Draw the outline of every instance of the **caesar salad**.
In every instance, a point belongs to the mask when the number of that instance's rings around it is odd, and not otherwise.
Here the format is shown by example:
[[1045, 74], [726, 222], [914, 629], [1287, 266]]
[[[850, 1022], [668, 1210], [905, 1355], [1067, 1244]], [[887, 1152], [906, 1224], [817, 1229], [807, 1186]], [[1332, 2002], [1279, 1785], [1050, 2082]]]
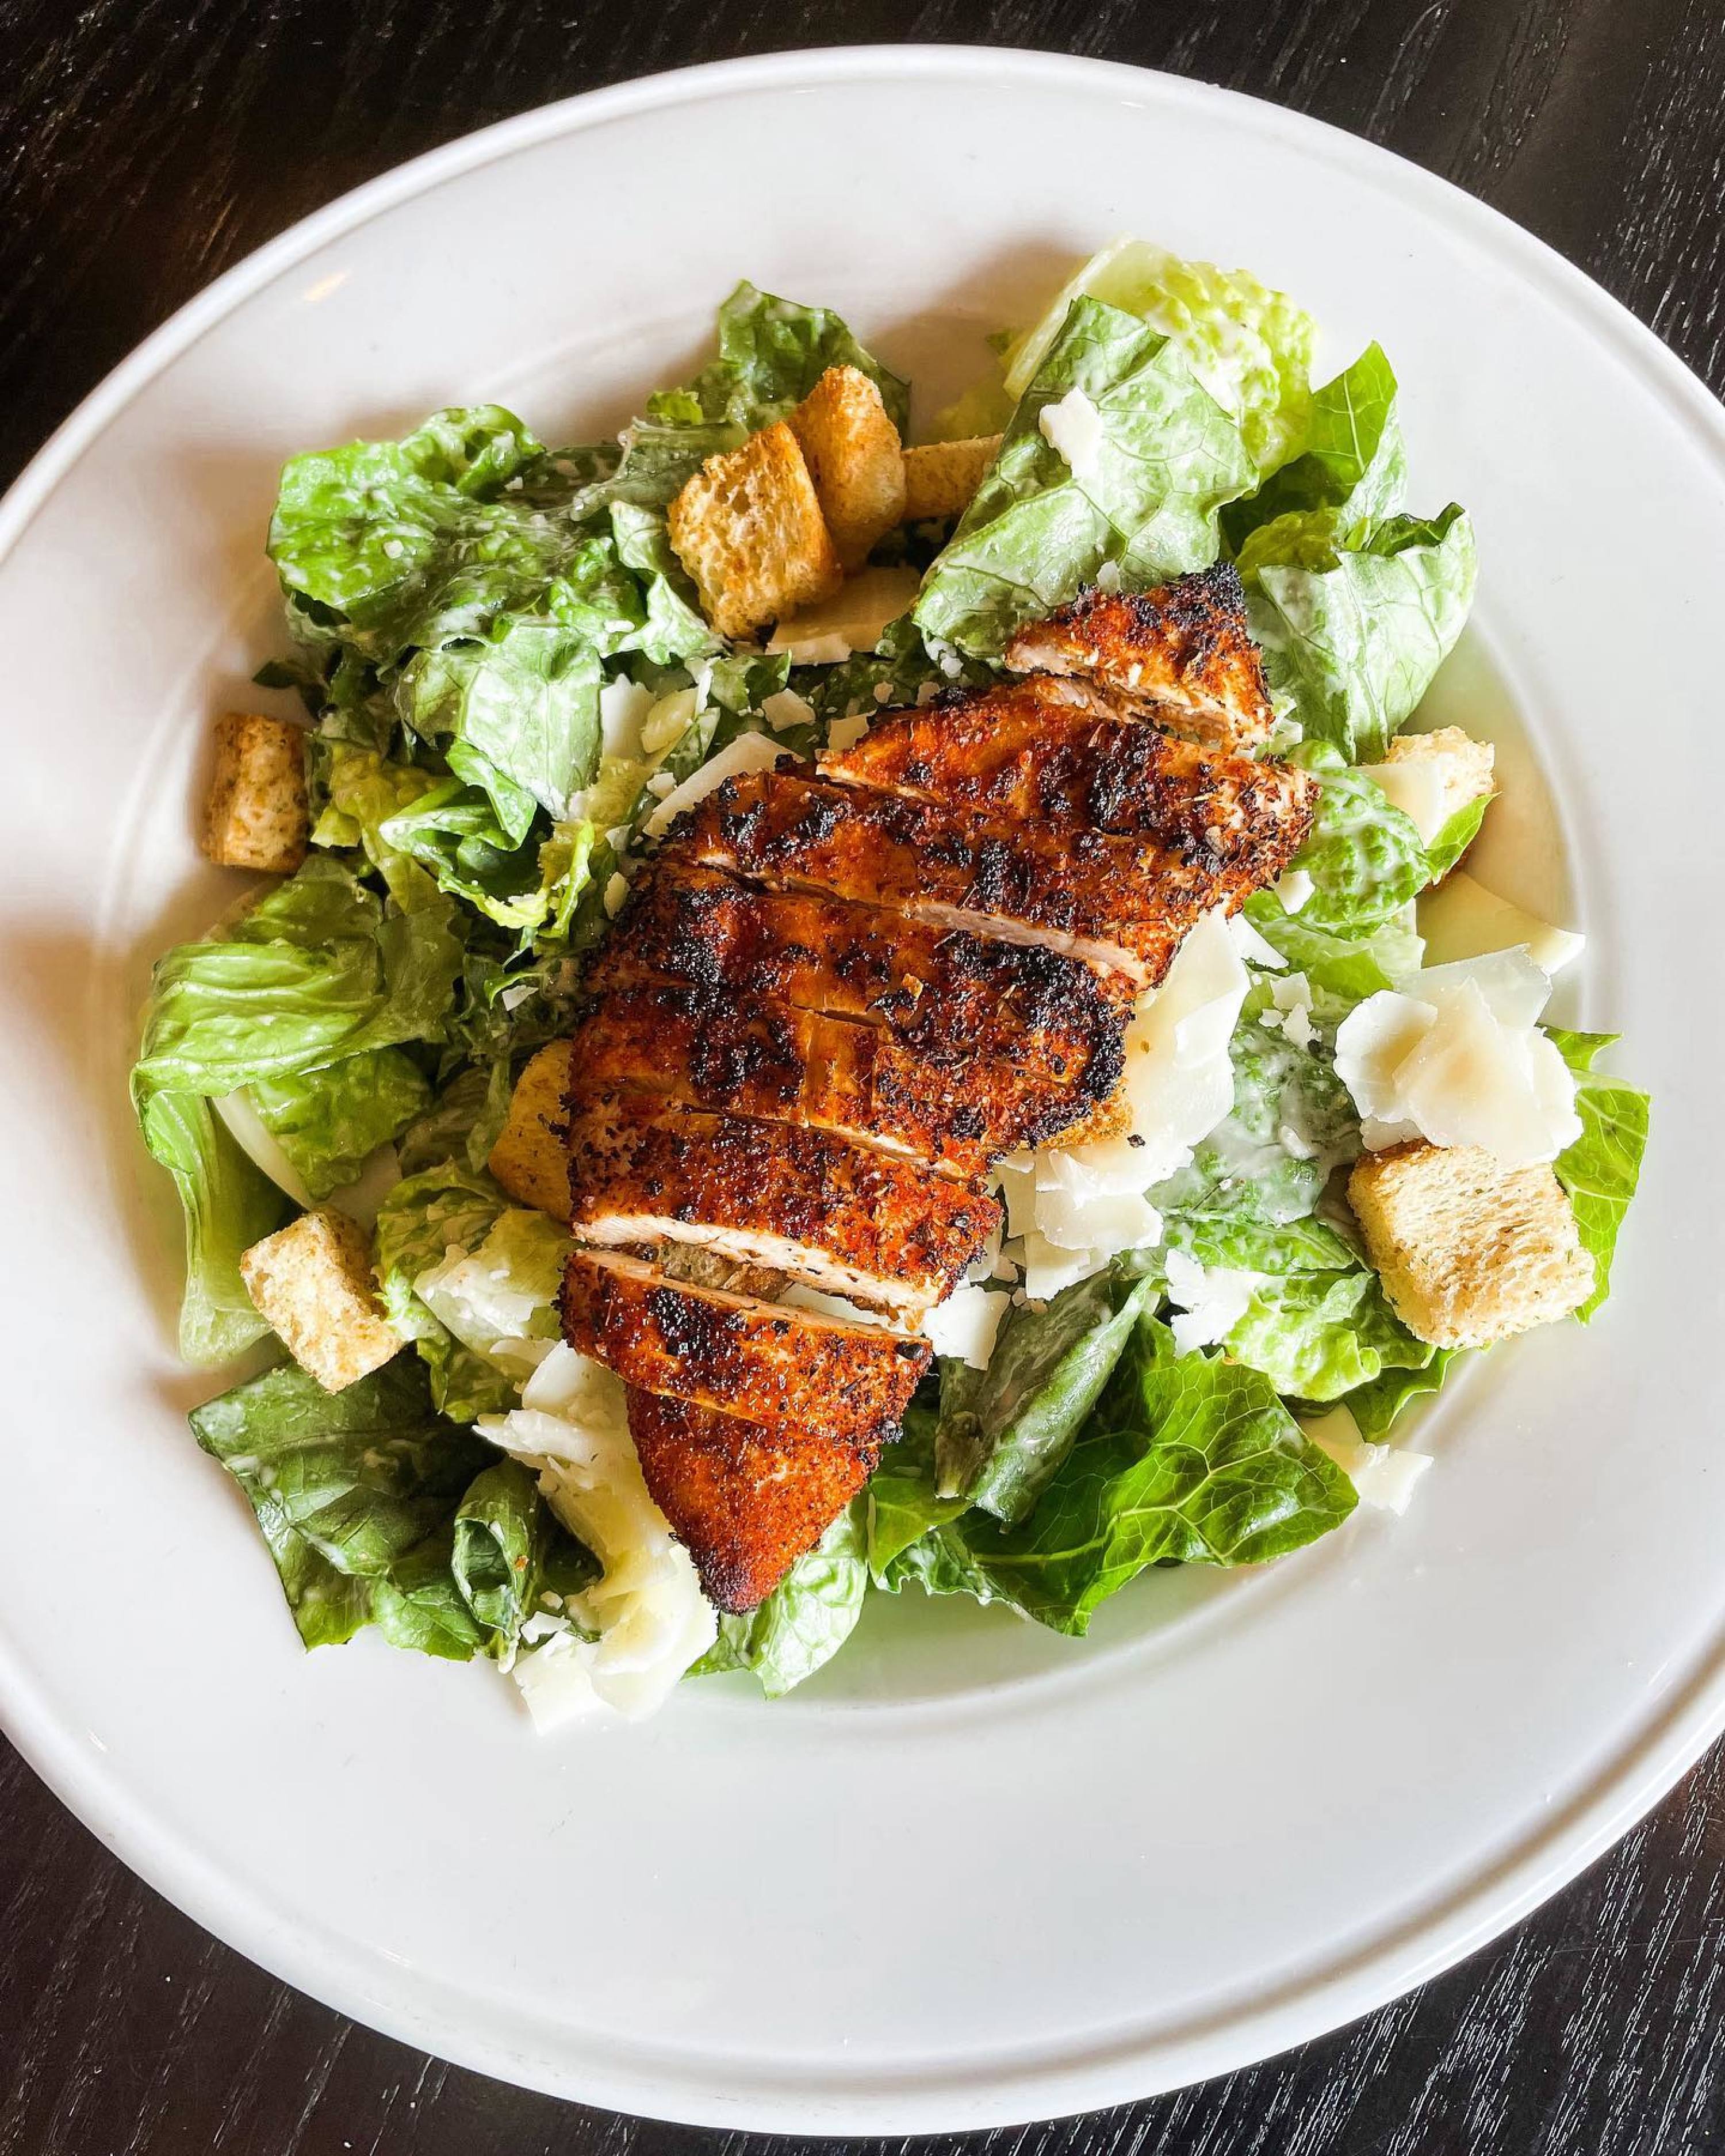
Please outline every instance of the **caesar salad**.
[[653, 1712], [685, 1677], [746, 1671], [777, 1698], [839, 1653], [871, 1594], [967, 1598], [1069, 1635], [1148, 1568], [1281, 1559], [1370, 1508], [1403, 1511], [1430, 1461], [1395, 1425], [1472, 1354], [1602, 1303], [1648, 1131], [1645, 1096], [1598, 1066], [1612, 1039], [1546, 1023], [1553, 980], [1582, 940], [1495, 895], [1465, 865], [1497, 787], [1492, 742], [1420, 711], [1469, 615], [1477, 556], [1463, 509], [1410, 510], [1395, 373], [1377, 345], [1315, 386], [1313, 321], [1253, 278], [1122, 239], [1081, 265], [1035, 323], [997, 335], [983, 379], [916, 431], [908, 389], [834, 313], [740, 285], [719, 310], [716, 357], [609, 441], [551, 448], [496, 405], [441, 410], [404, 438], [307, 452], [285, 466], [267, 543], [285, 599], [287, 648], [256, 679], [300, 697], [310, 721], [249, 711], [218, 719], [203, 837], [214, 862], [272, 879], [157, 964], [131, 1089], [145, 1142], [184, 1207], [184, 1358], [268, 1363], [193, 1413], [193, 1432], [248, 1498], [307, 1647], [377, 1630], [393, 1645], [508, 1671], [539, 1724]]

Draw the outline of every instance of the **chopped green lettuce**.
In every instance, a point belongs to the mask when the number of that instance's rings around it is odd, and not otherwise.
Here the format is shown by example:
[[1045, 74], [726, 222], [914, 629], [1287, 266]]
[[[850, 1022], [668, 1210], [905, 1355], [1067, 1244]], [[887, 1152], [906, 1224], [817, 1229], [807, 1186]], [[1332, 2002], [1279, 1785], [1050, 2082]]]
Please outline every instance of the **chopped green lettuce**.
[[572, 1537], [539, 1496], [537, 1478], [518, 1461], [506, 1458], [481, 1471], [469, 1486], [452, 1521], [450, 1568], [457, 1590], [485, 1638], [485, 1652], [507, 1665], [521, 1645], [523, 1625], [542, 1606], [542, 1597], [554, 1596], [558, 1605], [598, 1578], [599, 1568], [589, 1552]]
[[1328, 511], [1345, 525], [1389, 517], [1401, 511], [1405, 498], [1406, 457], [1396, 411], [1397, 381], [1385, 354], [1374, 342], [1341, 375], [1313, 393], [1296, 455], [1275, 472], [1254, 495], [1226, 508], [1222, 516], [1224, 531], [1236, 555], [1250, 533], [1284, 516]]
[[1045, 1305], [1020, 1304], [1007, 1312], [985, 1371], [950, 1359], [942, 1367], [936, 1456], [937, 1494], [945, 1498], [964, 1498], [1008, 1523], [1024, 1520], [1072, 1449], [1153, 1289], [1153, 1282], [1115, 1265], [1065, 1289]]
[[459, 1590], [449, 1563], [453, 1519], [470, 1485], [496, 1457], [489, 1447], [434, 1411], [423, 1371], [412, 1358], [402, 1357], [332, 1395], [292, 1364], [273, 1369], [193, 1410], [190, 1423], [199, 1444], [232, 1472], [245, 1492], [275, 1559], [294, 1620], [306, 1646], [343, 1643], [364, 1625], [377, 1624], [392, 1644], [454, 1659], [467, 1659], [485, 1645], [485, 1635]]
[[1265, 1374], [1281, 1394], [1320, 1403], [1333, 1400], [1377, 1378], [1385, 1368], [1418, 1369], [1427, 1366], [1436, 1351], [1413, 1337], [1390, 1311], [1374, 1272], [1357, 1265], [1343, 1271], [1288, 1270], [1260, 1283], [1245, 1314], [1226, 1336], [1225, 1351], [1237, 1361]]
[[1427, 850], [1429, 881], [1435, 883], [1448, 874], [1464, 855], [1477, 835], [1493, 795], [1486, 793], [1466, 803], [1446, 819]]
[[1594, 1060], [1619, 1036], [1548, 1028], [1547, 1031], [1577, 1079], [1576, 1111], [1582, 1123], [1582, 1135], [1556, 1160], [1556, 1173], [1571, 1199], [1582, 1243], [1594, 1261], [1595, 1281], [1592, 1293], [1575, 1314], [1586, 1322], [1607, 1298], [1617, 1236], [1637, 1185], [1649, 1132], [1650, 1096], [1627, 1082], [1594, 1070]]
[[1147, 242], [1119, 239], [1081, 265], [1035, 325], [1012, 344], [1005, 356], [1002, 384], [1009, 397], [1022, 396], [1059, 336], [1073, 302], [1086, 296], [1134, 316], [1180, 348], [1199, 382], [1236, 424], [1257, 469], [1269, 470], [1281, 462], [1305, 429], [1316, 326], [1293, 302], [1242, 270], [1226, 271], [1208, 262], [1183, 260]]
[[[973, 657], [996, 660], [1015, 629], [1068, 599], [1111, 563], [1127, 588], [1142, 588], [1214, 562], [1219, 548], [1217, 511], [1250, 485], [1255, 472], [1236, 424], [1201, 384], [1180, 346], [1116, 308], [1076, 299], [1016, 409], [998, 458], [923, 583], [912, 616], [926, 639], [939, 639]], [[1100, 421], [1094, 450], [1079, 474], [1040, 430], [1040, 413], [1076, 391], [1094, 405]]]
[[398, 1047], [365, 1051], [314, 1070], [256, 1081], [245, 1090], [250, 1104], [315, 1200], [356, 1180], [367, 1158], [378, 1147], [391, 1142], [429, 1105], [431, 1086], [417, 1063]]
[[859, 344], [843, 320], [829, 309], [801, 305], [762, 291], [744, 280], [720, 306], [717, 321], [718, 355], [685, 389], [658, 393], [649, 403], [649, 419], [682, 424], [725, 422], [746, 433], [783, 416], [806, 396], [829, 367], [852, 366], [875, 380], [889, 413], [902, 435], [908, 418], [908, 387]]
[[865, 1498], [859, 1498], [837, 1517], [817, 1547], [798, 1559], [780, 1583], [753, 1610], [721, 1617], [715, 1644], [690, 1672], [692, 1676], [745, 1671], [753, 1674], [768, 1699], [780, 1698], [830, 1660], [847, 1640], [859, 1619], [869, 1582]]
[[864, 1495], [867, 1555], [871, 1578], [876, 1585], [888, 1584], [895, 1560], [935, 1527], [957, 1518], [970, 1507], [968, 1496], [942, 1497], [936, 1492], [935, 1465], [939, 1411], [918, 1401], [906, 1413], [899, 1440], [887, 1446]]
[[413, 1341], [429, 1371], [433, 1400], [440, 1412], [465, 1423], [481, 1414], [506, 1411], [514, 1405], [521, 1373], [505, 1371], [480, 1351], [461, 1342], [419, 1294], [415, 1284], [454, 1255], [465, 1256], [478, 1248], [508, 1208], [508, 1201], [490, 1178], [450, 1159], [406, 1177], [388, 1193], [379, 1207], [375, 1231], [374, 1263], [380, 1301], [389, 1320], [403, 1338]]
[[152, 1155], [172, 1175], [185, 1215], [186, 1269], [178, 1332], [179, 1353], [189, 1363], [205, 1367], [228, 1361], [270, 1330], [257, 1311], [239, 1272], [239, 1260], [244, 1251], [282, 1225], [292, 1209], [285, 1194], [250, 1161], [204, 1099], [194, 1093], [168, 1091], [153, 1094], [140, 1110], [144, 1137]]
[[1436, 1393], [1451, 1368], [1461, 1359], [1463, 1350], [1435, 1348], [1429, 1360], [1421, 1368], [1386, 1367], [1379, 1375], [1347, 1396], [1344, 1402], [1363, 1439], [1379, 1443], [1402, 1412], [1414, 1399]]
[[1368, 936], [1400, 913], [1430, 880], [1428, 853], [1411, 819], [1391, 803], [1374, 780], [1346, 763], [1340, 752], [1326, 741], [1301, 742], [1290, 757], [1318, 778], [1322, 790], [1312, 831], [1291, 865], [1312, 877], [1312, 891], [1299, 911], [1300, 926], [1353, 939]]
[[1358, 1502], [1348, 1478], [1306, 1438], [1266, 1377], [1242, 1365], [1198, 1353], [1178, 1356], [1168, 1328], [1149, 1314], [1140, 1316], [1090, 1422], [1027, 1519], [1007, 1527], [974, 1513], [937, 1527], [889, 1568], [896, 1581], [912, 1578], [931, 1592], [983, 1593], [1059, 1631], [1083, 1634], [1098, 1605], [1149, 1565], [1169, 1563], [1249, 1563], [1284, 1555], [1337, 1527]]
[[1333, 743], [1350, 764], [1379, 761], [1394, 734], [1412, 714], [1464, 627], [1476, 580], [1476, 555], [1471, 524], [1453, 504], [1433, 521], [1404, 516], [1348, 526], [1329, 511], [1283, 516], [1253, 533], [1240, 558], [1254, 632], [1263, 646], [1271, 687], [1288, 696], [1307, 739]]

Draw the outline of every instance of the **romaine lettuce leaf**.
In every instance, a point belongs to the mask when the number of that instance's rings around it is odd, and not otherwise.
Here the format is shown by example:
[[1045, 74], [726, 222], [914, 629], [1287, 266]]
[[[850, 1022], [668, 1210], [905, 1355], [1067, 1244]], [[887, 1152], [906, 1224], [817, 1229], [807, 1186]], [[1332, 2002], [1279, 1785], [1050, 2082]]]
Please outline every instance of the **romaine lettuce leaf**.
[[536, 1476], [516, 1460], [505, 1458], [480, 1471], [469, 1486], [453, 1519], [450, 1568], [457, 1590], [485, 1638], [488, 1655], [509, 1664], [521, 1643], [522, 1627], [549, 1593], [559, 1604], [598, 1578], [600, 1569], [591, 1554], [563, 1527], [539, 1495]]
[[763, 292], [746, 280], [739, 283], [719, 308], [717, 321], [718, 355], [685, 389], [660, 392], [649, 401], [649, 420], [679, 424], [726, 422], [747, 433], [783, 416], [808, 393], [826, 368], [840, 364], [855, 367], [875, 380], [890, 415], [902, 435], [908, 417], [908, 387], [859, 344], [843, 320], [829, 309], [805, 305]]
[[1496, 795], [1488, 793], [1468, 802], [1445, 820], [1427, 851], [1429, 880], [1434, 884], [1447, 875], [1466, 853], [1479, 833], [1486, 809]]
[[1252, 927], [1337, 1008], [1337, 1014], [1418, 968], [1420, 950], [1416, 938], [1410, 940], [1399, 922], [1391, 922], [1366, 938], [1347, 938], [1306, 922], [1303, 910], [1291, 914], [1273, 892], [1260, 892], [1249, 900], [1244, 911]]
[[504, 617], [483, 639], [465, 640], [419, 653], [403, 670], [398, 689], [398, 708], [416, 736], [444, 749], [452, 769], [486, 791], [496, 817], [515, 845], [525, 839], [536, 803], [554, 819], [566, 816], [570, 797], [590, 781], [598, 767], [600, 742], [598, 654], [583, 631], [553, 621]]
[[1373, 1271], [1358, 1268], [1344, 1271], [1287, 1271], [1260, 1285], [1245, 1316], [1226, 1337], [1225, 1351], [1240, 1363], [1266, 1375], [1279, 1394], [1317, 1402], [1332, 1401], [1376, 1378], [1386, 1368], [1423, 1369], [1436, 1352], [1430, 1344], [1416, 1340], [1393, 1314]]
[[495, 406], [442, 411], [399, 442], [370, 441], [295, 457], [284, 469], [267, 547], [290, 600], [290, 624], [303, 641], [342, 644], [374, 665], [392, 665], [409, 649], [485, 634], [504, 612], [526, 612], [580, 551], [587, 536], [567, 512], [578, 491], [577, 478], [557, 473], [541, 445], [514, 415]]
[[1344, 525], [1388, 517], [1401, 511], [1405, 496], [1406, 458], [1396, 410], [1397, 382], [1387, 357], [1374, 342], [1341, 375], [1313, 393], [1297, 454], [1274, 473], [1255, 493], [1224, 510], [1222, 526], [1236, 554], [1250, 533], [1281, 516], [1320, 511], [1333, 511]]
[[1019, 1305], [1007, 1312], [985, 1371], [949, 1359], [942, 1367], [936, 1455], [937, 1493], [943, 1497], [965, 1499], [1009, 1523], [1024, 1519], [1058, 1471], [1095, 1406], [1142, 1310], [1153, 1297], [1153, 1282], [1115, 1265], [1065, 1289], [1045, 1306]]
[[1250, 1563], [1283, 1555], [1330, 1531], [1353, 1511], [1357, 1498], [1349, 1481], [1302, 1433], [1264, 1375], [1239, 1364], [1197, 1353], [1178, 1356], [1168, 1327], [1148, 1315], [1140, 1317], [1086, 1430], [1026, 1521], [1005, 1528], [973, 1515], [935, 1531], [943, 1552], [931, 1575], [957, 1581], [973, 1565], [992, 1594], [1056, 1630], [1082, 1634], [1100, 1604], [1151, 1563]]
[[1545, 1028], [1577, 1079], [1576, 1107], [1583, 1133], [1554, 1163], [1557, 1175], [1569, 1195], [1583, 1245], [1595, 1261], [1595, 1286], [1575, 1315], [1586, 1322], [1606, 1299], [1618, 1234], [1637, 1185], [1649, 1131], [1649, 1095], [1622, 1081], [1593, 1070], [1597, 1055], [1619, 1036]]
[[306, 1646], [342, 1643], [365, 1624], [376, 1623], [392, 1643], [453, 1659], [467, 1659], [485, 1645], [486, 1635], [465, 1604], [449, 1566], [452, 1522], [469, 1486], [496, 1457], [489, 1447], [433, 1411], [424, 1372], [411, 1357], [401, 1357], [334, 1395], [291, 1363], [272, 1370], [198, 1408], [189, 1418], [197, 1440], [241, 1483], [275, 1559], [294, 1620]]
[[[1142, 588], [1214, 562], [1219, 548], [1217, 511], [1250, 485], [1255, 470], [1235, 422], [1201, 384], [1179, 346], [1117, 309], [1077, 299], [1017, 408], [997, 459], [925, 580], [912, 616], [926, 639], [939, 639], [973, 657], [996, 660], [1014, 629], [1068, 599], [1111, 562], [1127, 588]], [[1081, 477], [1040, 431], [1040, 413], [1076, 389], [1096, 407], [1101, 424], [1095, 454]]]
[[869, 1584], [865, 1524], [866, 1497], [862, 1496], [839, 1514], [817, 1547], [797, 1561], [778, 1587], [752, 1612], [720, 1617], [717, 1640], [688, 1674], [699, 1676], [742, 1670], [753, 1673], [768, 1699], [780, 1698], [832, 1658], [855, 1629]]
[[1465, 513], [1453, 504], [1433, 521], [1400, 516], [1343, 529], [1332, 511], [1282, 517], [1254, 532], [1240, 557], [1254, 632], [1263, 646], [1271, 687], [1292, 697], [1294, 712], [1308, 739], [1332, 742], [1351, 764], [1376, 762], [1415, 708], [1465, 625], [1476, 582], [1476, 557], [1471, 526]]
[[1450, 1368], [1461, 1359], [1465, 1351], [1449, 1348], [1434, 1348], [1430, 1360], [1421, 1368], [1385, 1367], [1381, 1374], [1345, 1398], [1344, 1402], [1363, 1437], [1369, 1442], [1379, 1442], [1405, 1407], [1414, 1399], [1436, 1393]]
[[1336, 1231], [1311, 1217], [1333, 1168], [1353, 1158], [1358, 1149], [1358, 1115], [1346, 1089], [1327, 1060], [1248, 1015], [1237, 1026], [1229, 1045], [1235, 1090], [1230, 1115], [1196, 1147], [1191, 1163], [1149, 1192], [1150, 1201], [1163, 1217], [1167, 1243], [1204, 1265], [1275, 1274], [1351, 1266], [1357, 1255]]
[[1350, 939], [1368, 936], [1399, 913], [1428, 882], [1431, 865], [1417, 828], [1405, 814], [1394, 806], [1373, 779], [1347, 764], [1339, 751], [1327, 742], [1308, 742], [1292, 749], [1290, 758], [1317, 777], [1322, 790], [1312, 831], [1291, 865], [1309, 874], [1314, 888], [1298, 914], [1301, 926]]
[[383, 904], [332, 858], [316, 855], [218, 939], [179, 946], [157, 962], [133, 1091], [140, 1102], [159, 1091], [184, 1091], [216, 1098], [255, 1081], [305, 1070], [367, 1050], [441, 1037], [462, 955], [448, 921], [430, 911], [410, 915]]
[[404, 1339], [413, 1341], [429, 1370], [432, 1397], [439, 1411], [464, 1423], [480, 1414], [505, 1411], [514, 1406], [520, 1379], [458, 1339], [419, 1296], [414, 1284], [454, 1252], [465, 1255], [475, 1250], [508, 1208], [508, 1200], [490, 1178], [449, 1159], [403, 1178], [380, 1204], [375, 1230], [374, 1263], [380, 1301], [387, 1316]]
[[398, 1048], [384, 1048], [344, 1059], [315, 1070], [259, 1080], [245, 1090], [251, 1105], [315, 1199], [320, 1199], [357, 1178], [366, 1159], [376, 1148], [393, 1140], [408, 1123], [424, 1112], [430, 1099], [430, 1084], [413, 1060]]
[[1005, 356], [1002, 384], [1009, 398], [1024, 394], [1058, 337], [1074, 301], [1086, 296], [1132, 316], [1180, 347], [1199, 381], [1237, 425], [1256, 467], [1266, 470], [1280, 464], [1305, 429], [1315, 325], [1293, 302], [1242, 270], [1226, 271], [1210, 263], [1183, 260], [1147, 242], [1119, 239], [1081, 266], [1034, 326], [1011, 345]]
[[292, 1209], [284, 1194], [248, 1158], [204, 1099], [193, 1093], [169, 1091], [152, 1094], [139, 1111], [150, 1152], [172, 1174], [186, 1219], [186, 1274], [177, 1334], [181, 1355], [187, 1362], [207, 1367], [231, 1359], [270, 1330], [254, 1305], [238, 1270], [242, 1253], [284, 1224]]
[[906, 1413], [899, 1440], [886, 1447], [864, 1494], [866, 1548], [870, 1574], [876, 1585], [885, 1584], [895, 1560], [936, 1527], [958, 1517], [969, 1508], [968, 1497], [942, 1498], [935, 1490], [935, 1464], [938, 1410], [917, 1401]]

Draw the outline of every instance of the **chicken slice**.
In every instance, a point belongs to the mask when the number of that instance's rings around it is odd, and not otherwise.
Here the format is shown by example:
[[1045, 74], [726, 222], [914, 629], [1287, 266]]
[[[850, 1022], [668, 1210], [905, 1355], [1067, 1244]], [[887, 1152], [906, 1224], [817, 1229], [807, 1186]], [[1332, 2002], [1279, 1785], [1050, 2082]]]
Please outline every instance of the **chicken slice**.
[[903, 914], [803, 892], [768, 892], [672, 855], [640, 877], [616, 927], [587, 971], [587, 987], [596, 993], [658, 979], [723, 990], [738, 998], [767, 995], [816, 1013], [886, 1026], [907, 1046], [929, 1055], [1004, 1055], [1019, 1067], [1107, 1094], [1119, 1078], [1123, 1035], [1136, 990], [1128, 975], [1091, 966], [1044, 946], [1011, 942], [908, 919]]
[[816, 1130], [690, 1111], [649, 1094], [624, 1093], [583, 1106], [569, 1123], [572, 1228], [579, 1240], [607, 1246], [653, 1245], [664, 1240], [703, 1247], [744, 1265], [763, 1266], [834, 1294], [882, 1306], [911, 1324], [947, 1293], [998, 1226], [1001, 1210], [993, 1199], [922, 1168]]
[[867, 1481], [880, 1457], [878, 1444], [848, 1440], [806, 1429], [791, 1435], [676, 1399], [633, 1390], [629, 1394], [629, 1425], [648, 1489], [695, 1562], [703, 1590], [719, 1609], [736, 1614], [754, 1608], [777, 1586], [794, 1562], [818, 1543], [829, 1525]]
[[1015, 1070], [1005, 1061], [955, 1056], [942, 1064], [906, 1049], [883, 1029], [804, 1012], [773, 998], [738, 1002], [724, 993], [651, 985], [617, 991], [589, 1007], [573, 1037], [569, 1111], [626, 1087], [691, 1106], [827, 1131], [968, 1179], [980, 1175], [1002, 1153], [1091, 1128], [1113, 1087], [1103, 1093]]
[[885, 1328], [676, 1281], [655, 1265], [619, 1252], [576, 1247], [567, 1263], [562, 1296], [562, 1328], [570, 1346], [608, 1365], [626, 1383], [769, 1425], [792, 1445], [798, 1430], [855, 1442], [878, 1443], [897, 1424], [932, 1357], [929, 1343]]
[[1259, 652], [1248, 631], [1243, 588], [1232, 564], [1219, 563], [1145, 593], [1134, 594], [1089, 590], [1042, 621], [1020, 629], [1005, 646], [1004, 662], [1014, 672], [1081, 676], [1112, 702], [1204, 745], [1248, 751], [1266, 740], [1275, 721]]
[[775, 771], [749, 774], [726, 782], [696, 808], [673, 842], [682, 857], [780, 886], [823, 891], [838, 897], [897, 908], [911, 919], [1051, 947], [1088, 962], [1125, 971], [1142, 985], [1159, 983], [1184, 935], [1218, 896], [1215, 875], [1166, 850], [1090, 830], [1066, 832], [860, 788], [846, 788]]
[[1033, 678], [884, 716], [852, 747], [820, 757], [821, 774], [842, 783], [880, 787], [912, 798], [942, 801], [998, 816], [1034, 819], [1060, 830], [1094, 829], [1148, 840], [1217, 873], [1219, 898], [1231, 902], [1276, 880], [1308, 833], [1319, 793], [1316, 779], [1294, 766], [1220, 752], [1209, 753], [1151, 725], [1048, 696], [1049, 676]]

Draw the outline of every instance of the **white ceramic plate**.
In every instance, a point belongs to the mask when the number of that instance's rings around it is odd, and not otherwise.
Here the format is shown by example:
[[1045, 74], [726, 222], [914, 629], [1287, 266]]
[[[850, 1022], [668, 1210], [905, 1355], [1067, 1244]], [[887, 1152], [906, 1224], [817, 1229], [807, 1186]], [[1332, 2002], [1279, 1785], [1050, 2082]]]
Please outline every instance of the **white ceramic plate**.
[[[1725, 788], [1712, 631], [1725, 552], [1725, 424], [1699, 384], [1609, 299], [1535, 242], [1435, 179], [1310, 121], [1194, 85], [1074, 59], [921, 49], [785, 56], [637, 83], [531, 115], [427, 157], [316, 216], [223, 280], [141, 348], [50, 443], [0, 512], [0, 644], [8, 653], [0, 1166], [6, 1435], [0, 1694], [8, 1732], [67, 1802], [141, 1874], [244, 1953], [354, 2016], [490, 2073], [618, 2108], [721, 2124], [855, 2133], [957, 2128], [1107, 2104], [1237, 2066], [1332, 2027], [1440, 1969], [1523, 1912], [1618, 1835], [1725, 1723], [1725, 1471], [1721, 1471], [1718, 803]], [[1117, 1599], [1083, 1645], [963, 1608], [883, 1604], [830, 1673], [770, 1709], [727, 1683], [691, 1686], [654, 1725], [537, 1742], [495, 1678], [359, 1644], [302, 1656], [244, 1503], [182, 1427], [208, 1383], [173, 1358], [177, 1226], [129, 1127], [124, 1081], [149, 957], [232, 896], [189, 839], [206, 722], [273, 645], [273, 580], [259, 549], [278, 460], [298, 447], [403, 426], [439, 403], [499, 398], [554, 437], [614, 425], [649, 386], [684, 374], [735, 276], [834, 305], [933, 399], [975, 369], [983, 330], [1024, 317], [1067, 260], [1123, 228], [1256, 270], [1318, 314], [1337, 364], [1378, 336], [1402, 372], [1417, 504], [1468, 503], [1485, 562], [1476, 624], [1439, 689], [1445, 711], [1497, 732], [1511, 765], [1494, 880], [1574, 916], [1592, 939], [1565, 1015], [1627, 1032], [1625, 1064], [1657, 1092], [1656, 1141], [1603, 1320], [1535, 1337], [1478, 1368], [1425, 1424], [1439, 1461], [1404, 1522], [1364, 1516], [1306, 1556], [1250, 1579], [1157, 1575]]]

